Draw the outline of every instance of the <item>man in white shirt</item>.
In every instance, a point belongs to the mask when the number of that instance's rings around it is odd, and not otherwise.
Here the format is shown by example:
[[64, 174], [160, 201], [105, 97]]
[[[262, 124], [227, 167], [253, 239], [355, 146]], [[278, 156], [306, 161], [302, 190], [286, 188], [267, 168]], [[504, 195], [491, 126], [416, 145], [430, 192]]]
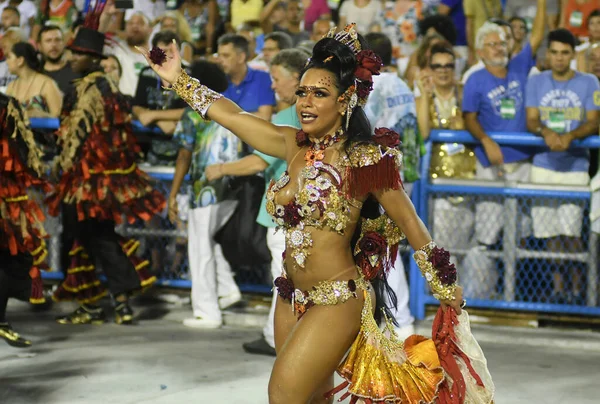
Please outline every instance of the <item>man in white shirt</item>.
[[[383, 33], [370, 33], [364, 37], [373, 51], [381, 57], [383, 64], [383, 69], [381, 74], [373, 77], [373, 89], [365, 106], [365, 112], [373, 128], [385, 127], [394, 130], [399, 133], [405, 146], [416, 141], [408, 132], [412, 132], [416, 138], [417, 127], [415, 98], [409, 87], [399, 77], [392, 63], [392, 45], [390, 39]], [[392, 312], [399, 326], [396, 330], [400, 338], [405, 338], [414, 333], [413, 318], [408, 305], [409, 301], [409, 290], [401, 255], [396, 260], [394, 268], [388, 275], [388, 282], [397, 296], [397, 307]], [[407, 180], [405, 171], [403, 174], [406, 192], [410, 195], [411, 185]]]
[[122, 66], [123, 74], [120, 83], [119, 88], [122, 94], [133, 96], [136, 90], [141, 70], [147, 65], [145, 58], [135, 48], [135, 46], [148, 48], [151, 31], [150, 21], [147, 16], [140, 12], [134, 12], [126, 22], [125, 36], [125, 40], [117, 39], [113, 45], [105, 49], [105, 53], [116, 56]]
[[26, 38], [29, 37], [31, 28], [34, 24], [34, 20], [38, 12], [37, 8], [33, 1], [27, 0], [7, 0], [3, 1], [0, 1], [0, 14], [4, 9], [5, 7], [10, 6], [17, 8], [20, 14], [20, 26]]

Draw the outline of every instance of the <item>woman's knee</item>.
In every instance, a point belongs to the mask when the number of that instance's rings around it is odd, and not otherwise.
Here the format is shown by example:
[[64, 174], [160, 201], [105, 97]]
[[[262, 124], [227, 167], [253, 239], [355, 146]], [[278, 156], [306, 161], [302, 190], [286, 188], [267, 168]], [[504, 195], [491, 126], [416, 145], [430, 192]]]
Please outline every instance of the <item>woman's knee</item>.
[[301, 403], [301, 401], [297, 401], [299, 398], [294, 396], [293, 386], [277, 377], [271, 377], [268, 388], [269, 404], [284, 404]]

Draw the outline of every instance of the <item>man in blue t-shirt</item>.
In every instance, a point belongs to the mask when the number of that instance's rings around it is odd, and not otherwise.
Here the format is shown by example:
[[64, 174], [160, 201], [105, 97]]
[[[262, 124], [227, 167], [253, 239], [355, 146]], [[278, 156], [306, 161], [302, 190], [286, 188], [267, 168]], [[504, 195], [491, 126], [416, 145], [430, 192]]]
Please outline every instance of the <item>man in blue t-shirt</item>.
[[[306, 53], [298, 49], [287, 49], [281, 51], [272, 59], [270, 70], [273, 80], [273, 88], [281, 100], [291, 106], [277, 113], [273, 119], [273, 123], [279, 125], [300, 128], [300, 123], [296, 111], [296, 97], [295, 93], [299, 83], [300, 74], [308, 57]], [[271, 180], [277, 180], [287, 168], [287, 162], [254, 150], [254, 153], [234, 162], [213, 165], [206, 168], [206, 177], [212, 180], [227, 176], [239, 176], [252, 175], [264, 171], [265, 181], [268, 187]], [[259, 224], [268, 228], [267, 237], [267, 245], [272, 255], [271, 274], [274, 279], [281, 275], [283, 263], [282, 256], [285, 249], [285, 233], [281, 231], [277, 232], [273, 220], [266, 210], [266, 199], [264, 195], [257, 220]], [[277, 291], [274, 287], [272, 302], [268, 320], [263, 330], [263, 336], [257, 340], [243, 344], [244, 350], [249, 353], [275, 356], [274, 326], [275, 304], [277, 300]]]
[[271, 87], [271, 81], [269, 73], [259, 71], [249, 68], [247, 64], [250, 53], [249, 44], [247, 39], [240, 35], [234, 34], [227, 34], [218, 39], [218, 61], [223, 70], [227, 74], [229, 81], [229, 88], [222, 94], [234, 102], [243, 110], [270, 121], [273, 113], [273, 108], [276, 104], [275, 95]]
[[[569, 66], [575, 55], [576, 39], [572, 33], [564, 28], [549, 32], [548, 38], [549, 48], [546, 56], [551, 70], [532, 77], [527, 85], [526, 97], [527, 117], [527, 126], [529, 131], [543, 137], [548, 148], [534, 155], [531, 176], [532, 183], [584, 186], [589, 185], [589, 153], [587, 149], [570, 147], [573, 140], [582, 138], [598, 133], [598, 124], [600, 105], [600, 86], [597, 79], [592, 75], [573, 71]], [[536, 238], [548, 239], [548, 248], [554, 252], [577, 252], [582, 250], [581, 235], [583, 216], [583, 206], [572, 201], [562, 202], [558, 200], [544, 200], [534, 203], [532, 214], [534, 234]], [[561, 272], [557, 270], [554, 274], [552, 303], [563, 303], [584, 304], [582, 293], [581, 275], [576, 270], [572, 274], [572, 293], [565, 294]]]
[[[474, 148], [477, 159], [476, 179], [489, 181], [504, 180], [524, 182], [529, 181], [530, 161], [535, 149], [519, 146], [500, 146], [487, 134], [492, 131], [505, 132], [526, 132], [525, 95], [525, 87], [531, 64], [532, 55], [528, 52], [522, 52], [513, 59], [509, 59], [509, 50], [504, 30], [495, 23], [486, 22], [477, 33], [476, 44], [480, 57], [485, 64], [485, 68], [473, 73], [466, 83], [463, 94], [463, 109], [466, 129], [482, 143]], [[503, 205], [497, 202], [482, 202], [477, 204], [475, 233], [477, 241], [486, 245], [491, 245], [497, 242], [503, 226]], [[527, 235], [527, 227], [524, 222], [522, 237]]]

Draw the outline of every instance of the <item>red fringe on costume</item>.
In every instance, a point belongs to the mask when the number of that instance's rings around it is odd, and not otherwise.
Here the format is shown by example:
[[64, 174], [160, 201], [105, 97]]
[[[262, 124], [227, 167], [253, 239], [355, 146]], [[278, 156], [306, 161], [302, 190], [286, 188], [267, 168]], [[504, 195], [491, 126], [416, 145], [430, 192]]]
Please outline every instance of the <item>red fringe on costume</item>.
[[130, 109], [124, 97], [119, 93], [117, 88], [100, 73], [91, 73], [77, 85], [77, 99], [68, 99], [63, 112], [63, 122], [59, 131], [63, 148], [60, 159], [64, 171], [55, 193], [47, 199], [50, 214], [55, 215], [59, 213], [61, 203], [75, 204], [79, 221], [88, 219], [107, 220], [120, 224], [125, 216], [128, 222], [132, 223], [138, 219], [146, 221], [164, 209], [166, 201], [163, 195], [151, 186], [149, 176], [139, 169], [136, 163], [140, 148], [132, 132]]
[[449, 386], [447, 378], [440, 386], [438, 394], [438, 404], [459, 404], [464, 403], [466, 387], [464, 377], [460, 370], [457, 360], [459, 358], [463, 360], [469, 370], [469, 374], [473, 377], [478, 386], [484, 387], [484, 385], [480, 377], [473, 368], [468, 357], [458, 346], [456, 342], [457, 338], [455, 332], [454, 326], [458, 323], [457, 315], [454, 309], [449, 308], [444, 311], [440, 306], [437, 313], [432, 326], [433, 336], [440, 362], [445, 371], [453, 381], [452, 386]]
[[382, 157], [380, 161], [375, 164], [359, 167], [348, 167], [344, 182], [353, 186], [347, 188], [349, 197], [358, 199], [369, 193], [386, 190], [397, 190], [402, 188], [402, 183], [400, 175], [400, 169], [397, 164], [395, 157], [392, 155], [387, 155]]
[[30, 302], [38, 304], [44, 303], [43, 286], [40, 274], [40, 269], [48, 269], [45, 260], [47, 256], [46, 246], [43, 239], [48, 237], [43, 227], [45, 216], [38, 203], [29, 197], [28, 190], [35, 187], [47, 193], [52, 187], [28, 163], [40, 170], [41, 164], [39, 159], [42, 154], [36, 146], [26, 118], [15, 100], [10, 98], [3, 98], [0, 116], [0, 123], [2, 131], [0, 135], [0, 248], [8, 250], [13, 255], [28, 253], [32, 255], [34, 262], [31, 268], [22, 268], [29, 271], [32, 281], [32, 286]]
[[[56, 290], [53, 295], [53, 300], [58, 301], [70, 301], [74, 300], [81, 304], [87, 303], [89, 304], [94, 303], [107, 295], [107, 290], [97, 276], [95, 267], [85, 250], [77, 241], [72, 249], [69, 253], [71, 260], [66, 279], [61, 284]], [[156, 282], [156, 277], [150, 274], [148, 270], [149, 262], [135, 255], [136, 250], [139, 246], [139, 242], [135, 240], [127, 240], [123, 238], [120, 242], [121, 247], [134, 266], [140, 280], [140, 291], [150, 286]]]

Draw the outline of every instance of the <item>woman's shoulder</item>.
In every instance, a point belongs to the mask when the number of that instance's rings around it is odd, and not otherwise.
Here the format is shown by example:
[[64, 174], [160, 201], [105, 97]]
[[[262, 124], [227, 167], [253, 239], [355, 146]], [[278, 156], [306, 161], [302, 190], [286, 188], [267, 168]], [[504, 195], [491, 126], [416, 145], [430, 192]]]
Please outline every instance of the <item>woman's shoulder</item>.
[[346, 155], [344, 159], [347, 165], [351, 167], [358, 168], [376, 165], [384, 158], [390, 157], [396, 160], [399, 165], [403, 156], [399, 148], [400, 142], [399, 135], [395, 132], [387, 128], [377, 128], [371, 140], [364, 140], [352, 142], [346, 150]]

